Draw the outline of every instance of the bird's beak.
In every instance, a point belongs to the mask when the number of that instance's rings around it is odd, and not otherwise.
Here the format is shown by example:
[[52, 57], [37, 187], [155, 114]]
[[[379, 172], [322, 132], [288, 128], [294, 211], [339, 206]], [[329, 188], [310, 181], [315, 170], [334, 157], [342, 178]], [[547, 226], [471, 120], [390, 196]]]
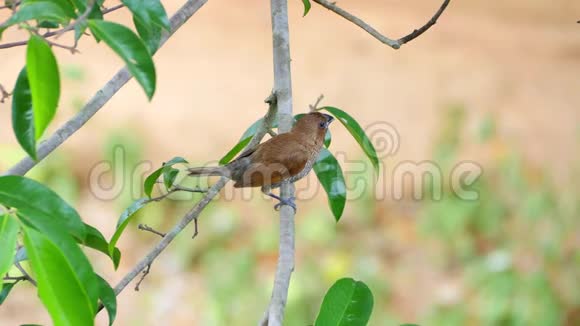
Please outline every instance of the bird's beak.
[[327, 120], [326, 123], [326, 124], [327, 129], [329, 125], [335, 118], [332, 116], [327, 114], [323, 114]]

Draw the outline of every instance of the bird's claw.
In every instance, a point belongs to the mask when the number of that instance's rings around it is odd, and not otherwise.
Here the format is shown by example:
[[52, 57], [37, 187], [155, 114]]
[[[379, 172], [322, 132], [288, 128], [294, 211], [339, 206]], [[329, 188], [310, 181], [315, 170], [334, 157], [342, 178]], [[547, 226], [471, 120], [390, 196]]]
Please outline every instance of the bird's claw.
[[294, 211], [295, 214], [297, 210], [295, 202], [294, 203], [295, 197], [291, 197], [287, 199], [280, 199], [278, 203], [274, 206], [275, 211], [279, 211], [282, 205], [286, 205], [292, 207]]

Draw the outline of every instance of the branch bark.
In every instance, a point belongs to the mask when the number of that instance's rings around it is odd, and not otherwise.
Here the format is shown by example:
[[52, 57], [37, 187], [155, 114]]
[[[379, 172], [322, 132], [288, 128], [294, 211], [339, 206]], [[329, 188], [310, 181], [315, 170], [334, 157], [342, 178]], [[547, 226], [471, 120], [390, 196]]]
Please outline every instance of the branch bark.
[[327, 9], [334, 12], [342, 17], [358, 26], [374, 37], [378, 40], [394, 49], [399, 49], [404, 44], [418, 37], [431, 27], [436, 24], [437, 20], [449, 4], [450, 0], [445, 0], [433, 17], [424, 25], [405, 36], [396, 40], [383, 35], [374, 28], [359, 18], [351, 14], [345, 10], [337, 6], [335, 2], [330, 2], [326, 0], [312, 0]]
[[[126, 67], [118, 71], [91, 99], [78, 113], [38, 146], [37, 155], [39, 161], [34, 161], [30, 157], [26, 157], [8, 170], [2, 175], [24, 175], [52, 152], [77, 131], [103, 107], [132, 77]], [[159, 48], [161, 48], [172, 35], [200, 8], [208, 1], [206, 0], [188, 0], [171, 18], [171, 31], [163, 35]]]
[[[271, 11], [273, 46], [274, 86], [277, 99], [279, 128], [279, 133], [289, 132], [292, 127], [293, 121], [292, 98], [289, 39], [288, 13], [287, 0], [271, 0]], [[275, 326], [282, 325], [288, 293], [289, 284], [294, 267], [294, 211], [290, 206], [282, 205], [280, 211], [280, 233], [278, 261], [270, 303], [261, 323], [263, 325]], [[281, 197], [285, 198], [294, 197], [294, 184], [283, 184], [280, 189]]]

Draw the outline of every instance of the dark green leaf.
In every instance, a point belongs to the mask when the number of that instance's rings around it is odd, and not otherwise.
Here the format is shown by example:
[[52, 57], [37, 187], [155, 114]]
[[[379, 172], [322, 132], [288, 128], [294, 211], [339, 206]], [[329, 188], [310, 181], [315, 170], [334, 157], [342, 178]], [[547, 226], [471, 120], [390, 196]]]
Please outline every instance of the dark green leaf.
[[26, 68], [23, 68], [18, 77], [13, 91], [12, 112], [12, 118], [13, 130], [17, 140], [26, 153], [36, 160], [36, 143], [34, 122], [32, 100]]
[[15, 218], [8, 214], [0, 215], [0, 276], [5, 275], [10, 269], [13, 263], [14, 258], [16, 251], [17, 233], [18, 235], [19, 226], [18, 222]]
[[58, 28], [60, 25], [57, 23], [46, 21], [42, 21], [38, 23], [37, 28], [41, 28], [54, 29]]
[[220, 159], [219, 163], [220, 165], [224, 165], [228, 163], [242, 150], [248, 145], [253, 137], [253, 135], [251, 135], [247, 137], [238, 142], [226, 155]]
[[107, 311], [109, 318], [109, 326], [113, 324], [116, 316], [117, 306], [116, 296], [114, 291], [111, 287], [108, 282], [98, 275], [96, 275], [97, 279], [97, 283], [99, 284], [99, 298], [101, 302]]
[[362, 149], [373, 165], [376, 175], [378, 175], [379, 169], [379, 160], [375, 149], [373, 145], [368, 137], [362, 128], [357, 121], [345, 112], [337, 108], [333, 107], [323, 107], [322, 109], [326, 110], [338, 119], [347, 129], [355, 139], [361, 147]]
[[28, 43], [26, 59], [26, 67], [31, 93], [33, 109], [33, 114], [35, 134], [36, 139], [40, 138], [48, 125], [52, 120], [56, 112], [60, 95], [60, 79], [57, 62], [49, 45], [40, 36], [32, 35]]
[[86, 241], [82, 244], [88, 247], [92, 248], [105, 254], [110, 257], [114, 265], [114, 268], [117, 269], [121, 258], [121, 253], [119, 249], [115, 248], [113, 253], [114, 254], [110, 255], [109, 250], [109, 245], [100, 231], [90, 225], [85, 224], [87, 231]]
[[165, 187], [169, 190], [173, 185], [176, 178], [179, 172], [179, 170], [174, 168], [170, 166], [166, 166], [168, 167], [164, 167], [163, 175], [164, 183]]
[[346, 187], [343, 174], [340, 165], [334, 156], [326, 149], [323, 147], [316, 162], [313, 167], [317, 177], [322, 185], [327, 195], [329, 204], [332, 212], [337, 222], [340, 220], [346, 203]]
[[22, 22], [30, 20], [34, 20], [55, 22], [63, 25], [68, 23], [69, 18], [65, 10], [56, 3], [52, 1], [35, 1], [33, 2], [24, 2], [9, 20], [2, 25], [3, 28]]
[[130, 221], [132, 216], [140, 209], [146, 205], [150, 200], [147, 198], [141, 198], [129, 206], [121, 215], [117, 223], [117, 227], [109, 243], [109, 254], [112, 256], [116, 247], [115, 247], [118, 240], [126, 227]]
[[173, 165], [181, 163], [188, 163], [184, 158], [180, 157], [173, 157], [170, 161], [163, 163], [162, 167], [156, 170], [150, 175], [146, 179], [144, 183], [144, 191], [147, 196], [151, 198], [152, 191], [155, 184], [161, 175], [164, 174], [164, 179], [166, 186], [167, 186], [167, 181], [171, 181], [171, 186], [176, 176], [178, 171], [176, 173], [172, 172], [169, 174], [176, 174], [172, 177], [171, 175], [165, 175], [164, 171], [170, 171]]
[[128, 69], [142, 87], [147, 95], [150, 101], [155, 91], [156, 79], [155, 67], [149, 52], [143, 41], [128, 28], [122, 25], [108, 21], [98, 20], [89, 20], [89, 27], [95, 36], [101, 39], [123, 59]]
[[36, 220], [35, 225], [57, 225], [80, 241], [85, 241], [86, 233], [86, 228], [76, 210], [69, 205], [50, 189], [42, 184], [30, 179], [19, 176], [0, 176], [0, 203], [17, 209], [19, 214], [21, 214], [32, 217]]
[[170, 31], [171, 25], [165, 10], [162, 4], [159, 0], [122, 0], [122, 3], [126, 5], [133, 14], [135, 19], [140, 21], [147, 29], [154, 25], [161, 27], [167, 31]]
[[54, 325], [92, 325], [96, 309], [98, 290], [95, 275], [88, 261], [80, 249], [67, 234], [55, 228], [48, 234], [43, 231], [42, 233], [30, 227], [23, 227], [24, 242], [29, 258], [30, 264], [37, 279], [38, 295], [50, 314]]
[[5, 301], [15, 284], [19, 283], [17, 282], [10, 282], [8, 283], [3, 283], [3, 285], [0, 292], [0, 305], [2, 305], [4, 301]]
[[144, 184], [144, 191], [146, 195], [147, 195], [150, 199], [152, 194], [153, 188], [155, 185], [157, 181], [163, 172], [163, 167], [160, 168], [156, 170], [145, 179]]
[[362, 281], [355, 281], [351, 278], [344, 278], [337, 281], [329, 290], [325, 296], [318, 316], [314, 326], [363, 326], [367, 324], [373, 309], [373, 296], [369, 288]]
[[153, 25], [148, 28], [142, 23], [134, 17], [133, 20], [134, 24], [139, 35], [143, 41], [146, 45], [150, 53], [153, 54], [156, 52], [160, 44], [161, 36], [161, 27], [157, 26], [158, 25]]
[[331, 143], [331, 137], [332, 139], [330, 129], [327, 129], [327, 131], [325, 135], [324, 144], [325, 147], [328, 148], [329, 148], [329, 147]]
[[307, 15], [311, 8], [311, 5], [310, 0], [302, 0], [304, 7], [304, 12], [303, 17]]

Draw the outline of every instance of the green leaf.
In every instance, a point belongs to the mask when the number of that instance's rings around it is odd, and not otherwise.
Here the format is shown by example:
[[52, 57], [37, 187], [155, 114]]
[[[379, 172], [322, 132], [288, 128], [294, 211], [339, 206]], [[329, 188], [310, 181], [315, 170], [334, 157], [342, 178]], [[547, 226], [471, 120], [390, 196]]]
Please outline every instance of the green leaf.
[[336, 158], [326, 149], [322, 148], [318, 158], [313, 167], [317, 177], [322, 185], [327, 195], [330, 208], [337, 222], [340, 220], [346, 203], [346, 187], [342, 170]]
[[373, 296], [366, 284], [360, 281], [356, 281], [351, 278], [344, 278], [337, 281], [327, 292], [322, 303], [320, 311], [314, 326], [363, 326], [367, 324], [373, 309]]
[[117, 269], [121, 258], [121, 253], [119, 249], [115, 248], [112, 255], [109, 252], [109, 245], [100, 231], [90, 225], [84, 224], [87, 230], [87, 234], [86, 239], [82, 244], [88, 247], [92, 248], [105, 254], [110, 257], [114, 265], [115, 270]]
[[97, 279], [97, 282], [99, 286], [99, 298], [101, 302], [107, 311], [109, 318], [109, 326], [113, 325], [116, 315], [117, 309], [117, 305], [116, 296], [114, 291], [111, 287], [108, 282], [98, 275], [96, 275]]
[[327, 129], [327, 131], [325, 135], [324, 144], [325, 147], [328, 148], [329, 148], [329, 147], [331, 143], [331, 137], [332, 139], [330, 129]]
[[153, 25], [148, 28], [142, 23], [134, 17], [133, 20], [134, 24], [139, 35], [147, 47], [150, 53], [153, 54], [156, 52], [159, 47], [161, 39], [161, 27], [157, 26], [158, 25]]
[[142, 23], [144, 27], [149, 28], [155, 25], [160, 27], [166, 30], [166, 31], [170, 31], [171, 27], [167, 14], [162, 4], [159, 0], [122, 0], [122, 3], [126, 5], [133, 14], [134, 18], [135, 19]]
[[305, 17], [307, 15], [311, 8], [311, 5], [310, 0], [302, 0], [304, 7], [304, 12], [303, 17]]
[[36, 141], [31, 93], [26, 68], [23, 68], [18, 77], [13, 91], [12, 112], [12, 118], [13, 130], [17, 140], [26, 153], [36, 160]]
[[[171, 171], [173, 165], [181, 163], [188, 163], [184, 158], [180, 157], [173, 157], [170, 161], [163, 163], [162, 167], [156, 170], [145, 179], [144, 184], [144, 191], [147, 196], [151, 198], [152, 191], [154, 186], [156, 182], [163, 173], [164, 175], [164, 179], [166, 187], [169, 188], [173, 183], [178, 172], [168, 172], [168, 175], [165, 175], [165, 171]], [[168, 187], [167, 185], [169, 181], [170, 185]]]
[[72, 235], [80, 241], [85, 241], [87, 231], [84, 224], [75, 209], [69, 205], [54, 192], [42, 184], [30, 179], [19, 176], [0, 176], [0, 203], [17, 209], [19, 214], [34, 217], [35, 221], [35, 225], [57, 226]]
[[2, 305], [4, 301], [5, 301], [12, 289], [18, 282], [10, 282], [6, 283], [3, 283], [3, 285], [0, 292], [0, 305]]
[[13, 263], [14, 258], [16, 253], [16, 248], [17, 236], [19, 228], [18, 222], [15, 218], [8, 214], [0, 215], [0, 276], [5, 275], [10, 269]]
[[164, 184], [167, 189], [170, 189], [173, 185], [176, 178], [179, 172], [179, 170], [174, 168], [170, 166], [164, 168], [163, 174]]
[[379, 160], [375, 149], [373, 145], [368, 137], [362, 128], [357, 121], [345, 112], [337, 108], [333, 107], [323, 107], [322, 109], [326, 110], [338, 119], [346, 128], [355, 139], [361, 147], [362, 149], [373, 165], [376, 176], [379, 172]]
[[26, 59], [26, 67], [31, 93], [33, 109], [33, 114], [35, 134], [36, 139], [40, 138], [48, 125], [52, 120], [56, 112], [60, 95], [60, 80], [57, 62], [49, 45], [40, 36], [32, 35], [28, 43]]
[[123, 232], [130, 221], [132, 216], [140, 209], [150, 202], [148, 198], [141, 198], [136, 201], [127, 208], [121, 215], [117, 223], [117, 227], [109, 243], [109, 254], [113, 255], [115, 248], [117, 242]]
[[253, 137], [253, 135], [251, 135], [247, 137], [238, 142], [233, 148], [220, 159], [219, 164], [222, 165], [228, 164], [232, 159], [248, 145]]
[[128, 69], [144, 90], [149, 100], [153, 97], [156, 85], [156, 78], [155, 67], [149, 52], [143, 41], [128, 28], [122, 25], [108, 21], [98, 20], [89, 20], [89, 27], [95, 36], [101, 39], [114, 51], [123, 59]]
[[144, 184], [144, 191], [146, 195], [150, 198], [151, 198], [153, 189], [157, 181], [163, 172], [164, 168], [162, 167], [156, 170], [145, 179]]
[[51, 1], [35, 1], [33, 2], [24, 2], [14, 14], [2, 26], [4, 29], [9, 26], [26, 21], [33, 20], [56, 22], [63, 25], [68, 23], [69, 19], [66, 11], [55, 2]]
[[[29, 256], [31, 266], [36, 276], [39, 296], [51, 316], [54, 325], [93, 325], [97, 301], [97, 291], [95, 275], [88, 261], [82, 252], [70, 237], [63, 232], [55, 239], [50, 238], [59, 234], [58, 229], [51, 231], [50, 235], [28, 227], [24, 227], [24, 244]], [[71, 248], [76, 248], [77, 252], [73, 255]]]

